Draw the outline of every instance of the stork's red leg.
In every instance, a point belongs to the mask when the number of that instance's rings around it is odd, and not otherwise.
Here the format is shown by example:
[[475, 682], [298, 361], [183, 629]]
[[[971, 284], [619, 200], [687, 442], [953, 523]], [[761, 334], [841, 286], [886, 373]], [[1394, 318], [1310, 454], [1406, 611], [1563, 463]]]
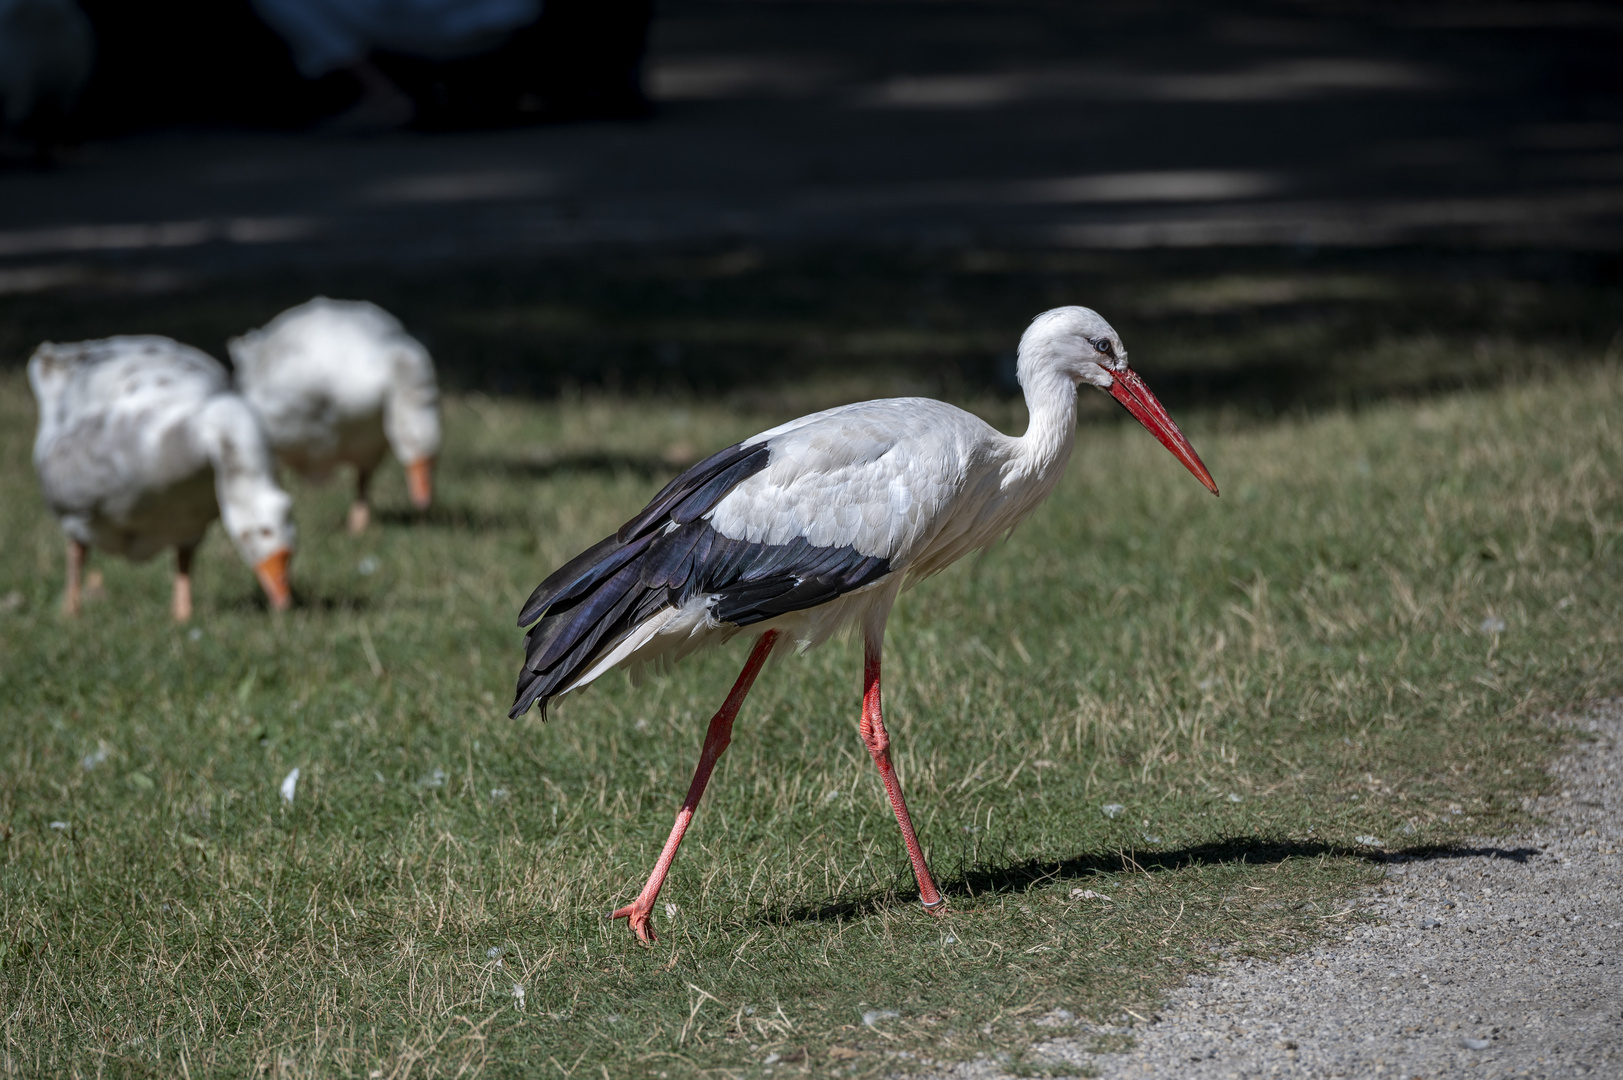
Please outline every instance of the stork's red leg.
[[716, 763], [729, 744], [734, 719], [778, 637], [778, 630], [769, 630], [760, 637], [728, 696], [710, 723], [692, 781], [661, 854], [646, 884], [636, 900], [612, 913], [611, 919], [627, 918], [631, 928], [644, 943], [651, 944], [657, 939], [650, 922], [655, 902]]
[[926, 911], [937, 915], [944, 911], [946, 902], [937, 889], [925, 860], [908, 812], [900, 783], [890, 759], [889, 748], [890, 742], [882, 719], [880, 679], [882, 639], [870, 634], [866, 637], [863, 711], [860, 729], [862, 738], [880, 772], [918, 883], [921, 902]]

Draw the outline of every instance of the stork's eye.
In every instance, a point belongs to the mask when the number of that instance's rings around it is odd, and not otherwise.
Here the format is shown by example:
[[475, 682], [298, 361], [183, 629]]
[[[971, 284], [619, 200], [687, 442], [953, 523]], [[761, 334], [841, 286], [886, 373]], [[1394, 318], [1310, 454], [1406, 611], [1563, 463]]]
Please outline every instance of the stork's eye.
[[1099, 339], [1091, 342], [1097, 351], [1109, 357], [1114, 357], [1113, 346], [1109, 339]]

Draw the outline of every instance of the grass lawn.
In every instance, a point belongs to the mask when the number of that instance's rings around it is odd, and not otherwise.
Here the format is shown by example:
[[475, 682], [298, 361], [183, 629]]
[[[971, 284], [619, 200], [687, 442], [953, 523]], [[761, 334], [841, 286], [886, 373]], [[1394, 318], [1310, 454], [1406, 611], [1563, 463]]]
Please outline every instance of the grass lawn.
[[[1415, 371], [1473, 371], [1525, 355], [1542, 373], [1445, 394], [1269, 415], [1222, 405], [1174, 410], [1225, 492], [1214, 500], [1152, 439], [1096, 394], [1062, 487], [1008, 543], [905, 594], [889, 626], [886, 695], [896, 762], [951, 915], [925, 917], [876, 774], [857, 736], [859, 647], [848, 642], [773, 662], [757, 685], [666, 887], [651, 950], [603, 914], [635, 895], [669, 828], [708, 720], [742, 661], [747, 640], [634, 688], [618, 674], [554, 708], [552, 721], [505, 718], [521, 651], [516, 608], [543, 574], [629, 517], [680, 463], [837, 395], [861, 370], [712, 399], [591, 390], [531, 401], [461, 391], [448, 398], [439, 505], [421, 522], [409, 515], [398, 468], [379, 478], [374, 530], [358, 540], [341, 531], [346, 490], [296, 485], [295, 610], [275, 618], [217, 529], [199, 552], [192, 626], [168, 621], [169, 566], [100, 560], [106, 593], [71, 624], [59, 617], [63, 541], [41, 504], [29, 460], [35, 410], [20, 369], [0, 369], [0, 1069], [5, 1076], [506, 1076], [883, 1075], [910, 1059], [1000, 1052], [1044, 1011], [1147, 1016], [1160, 990], [1220, 955], [1276, 953], [1340, 932], [1348, 890], [1377, 876], [1380, 853], [1431, 848], [1510, 826], [1557, 740], [1541, 722], [1549, 711], [1618, 689], [1623, 561], [1623, 374], [1593, 339], [1523, 348], [1513, 336], [1472, 344], [1466, 319], [1447, 334], [1370, 336], [1339, 371], [1375, 370], [1401, 391]], [[1238, 358], [1244, 341], [1281, 350], [1277, 327], [1201, 325], [1177, 347]], [[964, 379], [958, 399], [1009, 431], [1023, 425], [1023, 408]], [[1150, 294], [1221, 307], [1256, 278]], [[4, 307], [11, 338], [62, 327]], [[1122, 329], [1154, 387], [1154, 351]], [[301, 774], [291, 805], [277, 791], [295, 765]]]

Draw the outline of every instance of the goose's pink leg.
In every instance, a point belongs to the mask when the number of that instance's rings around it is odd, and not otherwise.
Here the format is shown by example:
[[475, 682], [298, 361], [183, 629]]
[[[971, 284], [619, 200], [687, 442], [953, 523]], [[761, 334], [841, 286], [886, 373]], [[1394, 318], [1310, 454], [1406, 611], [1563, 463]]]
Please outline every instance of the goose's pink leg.
[[68, 616], [76, 616], [80, 614], [82, 606], [82, 574], [87, 555], [87, 546], [70, 538], [67, 543], [66, 576], [66, 588], [63, 606], [64, 613]]
[[937, 889], [925, 860], [908, 812], [900, 783], [890, 759], [889, 749], [890, 741], [882, 720], [880, 678], [882, 639], [871, 634], [866, 637], [863, 710], [860, 730], [861, 736], [879, 770], [904, 841], [920, 891], [920, 898], [924, 909], [932, 914], [942, 914], [947, 903]]
[[357, 466], [356, 475], [356, 489], [354, 498], [348, 512], [347, 527], [350, 535], [359, 535], [365, 532], [369, 526], [370, 512], [368, 492], [371, 475], [371, 469], [362, 470]]
[[631, 928], [642, 942], [650, 944], [657, 940], [650, 921], [655, 902], [716, 763], [729, 744], [733, 722], [738, 711], [777, 639], [778, 631], [770, 629], [760, 637], [724, 703], [711, 720], [691, 784], [663, 850], [645, 886], [635, 901], [613, 912], [611, 919], [627, 918]]
[[174, 581], [172, 604], [172, 616], [176, 622], [188, 622], [193, 612], [190, 572], [194, 548], [176, 548], [176, 571]]

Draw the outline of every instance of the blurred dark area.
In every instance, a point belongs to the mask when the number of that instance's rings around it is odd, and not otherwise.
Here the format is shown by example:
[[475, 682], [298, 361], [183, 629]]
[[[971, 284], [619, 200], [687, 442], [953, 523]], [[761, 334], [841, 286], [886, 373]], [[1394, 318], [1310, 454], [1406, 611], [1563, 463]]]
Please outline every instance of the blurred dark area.
[[[98, 58], [70, 129], [76, 138], [103, 138], [137, 131], [180, 126], [232, 126], [289, 129], [306, 128], [336, 114], [354, 102], [362, 90], [352, 75], [340, 70], [312, 80], [298, 74], [288, 45], [262, 20], [248, 0], [78, 0], [94, 28]], [[416, 127], [426, 130], [500, 126], [547, 120], [639, 115], [648, 108], [640, 87], [640, 70], [652, 0], [549, 0], [535, 22], [517, 29], [495, 48], [471, 56], [439, 61], [381, 51], [371, 57], [417, 104]]]
[[19, 366], [39, 340], [159, 331], [221, 354], [225, 339], [316, 293], [375, 300], [427, 342], [449, 386], [540, 396], [596, 388], [622, 393], [771, 395], [790, 383], [819, 382], [828, 400], [877, 392], [1011, 394], [1012, 350], [1027, 319], [1050, 305], [1084, 302], [1108, 315], [1168, 402], [1232, 404], [1259, 413], [1483, 384], [1619, 354], [1623, 300], [1623, 4], [1592, 2], [1072, 2], [1001, 0], [673, 0], [660, 6], [559, 1], [488, 53], [442, 62], [378, 52], [371, 60], [412, 97], [415, 128], [350, 137], [322, 128], [361, 92], [347, 73], [306, 80], [246, 1], [128, 5], [88, 0], [98, 62], [74, 116], [81, 133], [51, 160], [0, 167], [0, 365]]

